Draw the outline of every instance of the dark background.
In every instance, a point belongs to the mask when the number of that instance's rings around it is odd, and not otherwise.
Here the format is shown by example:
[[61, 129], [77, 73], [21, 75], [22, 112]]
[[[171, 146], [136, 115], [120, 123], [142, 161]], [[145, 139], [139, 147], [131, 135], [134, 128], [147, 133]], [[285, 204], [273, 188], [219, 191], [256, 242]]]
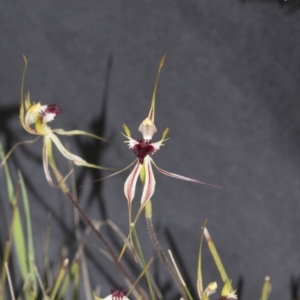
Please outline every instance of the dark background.
[[[153, 140], [158, 140], [166, 127], [170, 128], [169, 139], [163, 149], [154, 155], [155, 162], [164, 169], [222, 186], [221, 190], [169, 178], [155, 171], [157, 186], [153, 199], [154, 221], [158, 236], [164, 249], [172, 248], [188, 285], [195, 296], [197, 259], [201, 229], [204, 220], [208, 218], [208, 227], [235, 287], [239, 287], [241, 299], [259, 299], [264, 276], [270, 275], [273, 287], [271, 299], [291, 299], [296, 290], [300, 259], [300, 195], [299, 191], [300, 149], [300, 70], [300, 10], [296, 1], [284, 4], [277, 1], [200, 0], [146, 1], [77, 1], [2, 1], [0, 5], [0, 54], [0, 140], [7, 152], [18, 141], [31, 138], [21, 127], [18, 117], [21, 76], [23, 69], [22, 54], [26, 55], [29, 63], [24, 90], [30, 90], [32, 100], [45, 104], [59, 103], [64, 113], [50, 124], [54, 128], [86, 130], [110, 139], [122, 149], [123, 157], [119, 157], [114, 149], [105, 144], [86, 137], [63, 137], [61, 141], [69, 143], [72, 150], [90, 162], [121, 169], [133, 161], [134, 156], [123, 143], [122, 124], [127, 123], [134, 138], [140, 137], [137, 128], [148, 112], [158, 65], [163, 54], [168, 54], [158, 87], [156, 113], [157, 133]], [[50, 188], [43, 173], [41, 152], [42, 144], [39, 140], [35, 145], [19, 147], [8, 162], [16, 181], [18, 168], [23, 172], [30, 197], [38, 265], [42, 268], [42, 253], [48, 213], [52, 215], [52, 227], [50, 251], [54, 265], [63, 245], [69, 245], [71, 260], [76, 249], [71, 205], [59, 191]], [[79, 201], [90, 217], [96, 220], [112, 219], [127, 234], [127, 203], [122, 191], [128, 171], [105, 181], [86, 186], [78, 191]], [[97, 250], [102, 245], [92, 233], [86, 247], [92, 288], [101, 285], [103, 297], [113, 287], [121, 287], [125, 285], [116, 268]], [[167, 300], [178, 299], [177, 290], [154, 251], [147, 233], [144, 218], [140, 218], [138, 227], [147, 258], [156, 257], [152, 270]], [[203, 256], [205, 285], [214, 280], [221, 281], [205, 244]], [[110, 174], [78, 167], [76, 172], [78, 185]], [[9, 215], [3, 175], [0, 171], [2, 215]], [[65, 175], [68, 171], [68, 164], [58, 151], [56, 157], [60, 168]], [[138, 209], [140, 188], [133, 207]], [[1, 227], [1, 238], [5, 237], [5, 227]]]

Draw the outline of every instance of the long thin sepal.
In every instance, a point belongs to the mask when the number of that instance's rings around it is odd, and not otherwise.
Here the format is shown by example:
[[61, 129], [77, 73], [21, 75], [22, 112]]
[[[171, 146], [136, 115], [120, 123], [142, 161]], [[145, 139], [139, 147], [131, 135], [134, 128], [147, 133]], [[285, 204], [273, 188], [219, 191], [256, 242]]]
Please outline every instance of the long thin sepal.
[[153, 92], [151, 104], [150, 110], [148, 116], [148, 117], [154, 124], [155, 110], [155, 103], [156, 93], [158, 82], [160, 75], [161, 70], [164, 64], [164, 63], [166, 56], [167, 55], [164, 55], [161, 60], [160, 63], [156, 79]]
[[23, 55], [24, 63], [24, 68], [22, 76], [21, 90], [20, 99], [20, 116], [19, 114], [21, 125], [22, 125], [25, 130], [26, 128], [24, 120], [25, 111], [24, 106], [24, 87], [25, 75], [27, 67], [27, 60], [25, 56], [26, 55]]
[[52, 132], [54, 132], [60, 135], [68, 135], [66, 136], [81, 135], [88, 136], [99, 140], [103, 142], [105, 142], [115, 147], [115, 148], [119, 154], [119, 155], [123, 155], [122, 154], [119, 148], [108, 140], [99, 136], [85, 131], [79, 130], [74, 130], [66, 131], [62, 129], [52, 129]]
[[69, 160], [73, 161], [74, 164], [78, 166], [82, 166], [94, 168], [98, 169], [111, 170], [110, 168], [107, 168], [92, 164], [89, 163], [84, 160], [80, 157], [72, 153], [64, 147], [60, 140], [59, 139], [54, 133], [51, 133], [48, 135], [61, 153], [61, 154]]
[[211, 184], [201, 181], [187, 177], [183, 176], [173, 173], [167, 171], [160, 168], [156, 165], [152, 159], [151, 160], [156, 169], [161, 173], [170, 177], [171, 177], [182, 180], [192, 182], [209, 186], [217, 188], [222, 188], [222, 187], [215, 185]]

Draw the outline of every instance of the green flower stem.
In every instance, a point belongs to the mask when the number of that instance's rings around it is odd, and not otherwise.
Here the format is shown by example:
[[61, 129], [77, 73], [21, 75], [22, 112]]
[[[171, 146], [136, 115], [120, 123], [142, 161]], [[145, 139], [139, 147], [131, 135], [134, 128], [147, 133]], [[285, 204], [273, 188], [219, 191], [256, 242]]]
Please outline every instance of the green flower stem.
[[[13, 220], [13, 239], [16, 251], [20, 269], [21, 274], [24, 281], [26, 280], [28, 272], [27, 256], [26, 245], [24, 237], [23, 227], [19, 209], [17, 203], [18, 198], [19, 190], [15, 192], [10, 174], [7, 164], [4, 164], [4, 169], [7, 185], [8, 196], [10, 204], [14, 207], [15, 210]], [[4, 154], [1, 144], [0, 146], [0, 156], [3, 160]], [[3, 267], [4, 269], [4, 264]]]
[[[146, 264], [142, 250], [137, 233], [135, 226], [133, 229], [134, 239], [135, 237], [135, 242], [137, 246], [139, 255], [142, 263], [143, 269], [147, 268], [146, 267]], [[146, 278], [146, 279], [148, 286], [150, 294], [151, 299], [154, 300], [156, 299], [151, 282], [148, 268], [145, 274]]]
[[26, 188], [21, 172], [19, 171], [18, 173], [19, 177], [21, 190], [23, 201], [26, 220], [27, 238], [27, 251], [28, 261], [29, 271], [30, 273], [33, 286], [33, 291], [32, 291], [34, 299], [37, 294], [38, 289], [37, 288], [37, 280], [35, 275], [34, 264], [30, 262], [35, 260], [35, 253], [34, 249], [33, 238], [31, 220], [30, 210], [28, 197], [27, 194]]
[[58, 290], [61, 285], [63, 281], [63, 279], [65, 275], [68, 264], [68, 259], [66, 259], [63, 264], [63, 265], [60, 270], [56, 280], [55, 283], [54, 287], [51, 293], [51, 297], [50, 300], [54, 300], [58, 291]]
[[[73, 197], [66, 184], [65, 183], [61, 174], [56, 166], [53, 156], [51, 147], [49, 147], [48, 150], [48, 155], [49, 163], [52, 169], [61, 189], [71, 203], [78, 211], [87, 224], [89, 225], [92, 230], [105, 246], [116, 265], [124, 276], [124, 277], [128, 279], [132, 285], [134, 281], [128, 273], [123, 266], [118, 260], [118, 258], [108, 242], [103, 236], [96, 228], [93, 223], [85, 213], [74, 198]], [[135, 288], [137, 289], [138, 293], [142, 295], [144, 300], [148, 299], [148, 297], [146, 293], [139, 287]]]

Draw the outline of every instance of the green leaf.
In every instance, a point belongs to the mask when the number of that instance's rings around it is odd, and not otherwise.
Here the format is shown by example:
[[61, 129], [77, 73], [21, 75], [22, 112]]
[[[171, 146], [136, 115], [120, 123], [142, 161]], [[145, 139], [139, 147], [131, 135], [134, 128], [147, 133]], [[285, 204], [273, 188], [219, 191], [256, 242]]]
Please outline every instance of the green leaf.
[[[26, 280], [28, 273], [27, 257], [26, 252], [26, 248], [23, 229], [22, 223], [20, 215], [19, 208], [16, 206], [15, 211], [13, 223], [13, 234], [15, 247], [19, 264], [21, 274], [24, 281]], [[17, 200], [13, 186], [9, 170], [7, 164], [4, 164], [4, 168], [7, 185], [8, 194], [9, 202], [14, 206], [17, 205]], [[4, 158], [4, 154], [1, 144], [0, 146], [0, 156], [2, 160]]]
[[27, 265], [29, 266], [29, 270], [33, 284], [33, 291], [34, 295], [37, 295], [37, 281], [33, 263], [31, 262], [35, 260], [35, 252], [34, 250], [33, 239], [31, 221], [29, 202], [25, 185], [21, 172], [20, 171], [18, 172], [20, 183], [22, 196], [25, 214], [26, 219], [27, 237], [27, 250], [28, 256]]

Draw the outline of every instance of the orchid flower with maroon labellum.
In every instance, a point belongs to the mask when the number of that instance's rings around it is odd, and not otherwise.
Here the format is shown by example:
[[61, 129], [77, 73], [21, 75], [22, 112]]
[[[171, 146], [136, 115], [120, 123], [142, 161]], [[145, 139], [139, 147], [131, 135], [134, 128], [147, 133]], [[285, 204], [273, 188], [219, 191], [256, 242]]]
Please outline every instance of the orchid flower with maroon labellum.
[[124, 188], [124, 192], [128, 202], [129, 210], [129, 216], [131, 221], [131, 204], [134, 198], [137, 180], [140, 175], [144, 186], [141, 198], [141, 205], [136, 217], [134, 223], [142, 211], [146, 204], [154, 194], [156, 181], [153, 172], [152, 165], [161, 173], [168, 176], [182, 180], [208, 185], [214, 187], [221, 188], [218, 186], [212, 185], [198, 180], [176, 174], [162, 169], [155, 164], [151, 156], [156, 153], [168, 138], [166, 138], [169, 130], [168, 128], [165, 129], [160, 140], [156, 142], [152, 142], [152, 137], [157, 131], [154, 121], [155, 113], [155, 100], [158, 80], [160, 75], [161, 69], [164, 63], [165, 57], [164, 55], [160, 63], [154, 88], [150, 110], [148, 116], [143, 120], [138, 129], [142, 133], [142, 137], [135, 141], [131, 136], [130, 129], [124, 124], [123, 126], [125, 133], [122, 133], [128, 140], [124, 142], [128, 144], [129, 149], [133, 151], [137, 157], [134, 168], [125, 182]]
[[130, 299], [126, 297], [126, 290], [118, 290], [112, 289], [111, 294], [104, 298], [100, 298], [94, 295], [94, 300], [130, 300]]
[[[181, 180], [193, 182], [219, 188], [221, 187], [170, 172], [160, 168], [156, 165], [151, 156], [158, 151], [167, 139], [166, 137], [168, 133], [169, 129], [165, 129], [160, 140], [156, 142], [152, 142], [152, 137], [157, 131], [154, 121], [155, 117], [155, 101], [157, 86], [161, 70], [165, 59], [165, 54], [160, 63], [154, 87], [150, 109], [148, 116], [143, 120], [138, 129], [143, 137], [136, 140], [131, 137], [131, 133], [128, 127], [124, 123], [123, 125], [124, 133], [121, 134], [128, 139], [125, 143], [127, 143], [130, 150], [134, 152], [137, 157], [138, 158], [125, 168], [106, 177], [105, 178], [111, 177], [124, 171], [133, 165], [134, 167], [124, 184], [124, 192], [127, 199], [129, 212], [129, 216], [130, 232], [128, 237], [131, 243], [131, 231], [133, 227], [148, 201], [150, 200], [154, 193], [156, 183], [153, 171], [152, 165], [162, 174]], [[141, 205], [132, 225], [131, 221], [131, 205], [135, 195], [137, 180], [140, 175], [143, 185], [143, 190], [141, 198]], [[120, 257], [125, 249], [124, 247]], [[104, 178], [99, 179], [103, 180]]]
[[100, 169], [108, 169], [103, 167], [89, 163], [80, 157], [72, 153], [64, 147], [57, 135], [57, 134], [70, 136], [75, 135], [85, 135], [107, 142], [107, 140], [98, 136], [84, 131], [78, 130], [65, 131], [62, 129], [53, 129], [48, 126], [47, 123], [53, 121], [56, 116], [61, 114], [62, 112], [58, 104], [43, 105], [39, 102], [37, 103], [31, 102], [29, 92], [25, 97], [25, 102], [23, 98], [23, 92], [25, 73], [27, 66], [27, 61], [24, 55], [25, 65], [22, 80], [20, 111], [20, 121], [23, 128], [29, 133], [38, 136], [34, 140], [26, 141], [18, 143], [11, 149], [3, 160], [0, 166], [2, 167], [10, 155], [16, 147], [22, 144], [29, 144], [34, 142], [42, 136], [44, 140], [43, 147], [43, 165], [46, 178], [50, 185], [54, 186], [50, 173], [49, 167], [49, 163], [55, 173], [58, 171], [56, 167], [52, 152], [52, 142], [54, 143], [63, 156], [78, 166], [82, 166]]

